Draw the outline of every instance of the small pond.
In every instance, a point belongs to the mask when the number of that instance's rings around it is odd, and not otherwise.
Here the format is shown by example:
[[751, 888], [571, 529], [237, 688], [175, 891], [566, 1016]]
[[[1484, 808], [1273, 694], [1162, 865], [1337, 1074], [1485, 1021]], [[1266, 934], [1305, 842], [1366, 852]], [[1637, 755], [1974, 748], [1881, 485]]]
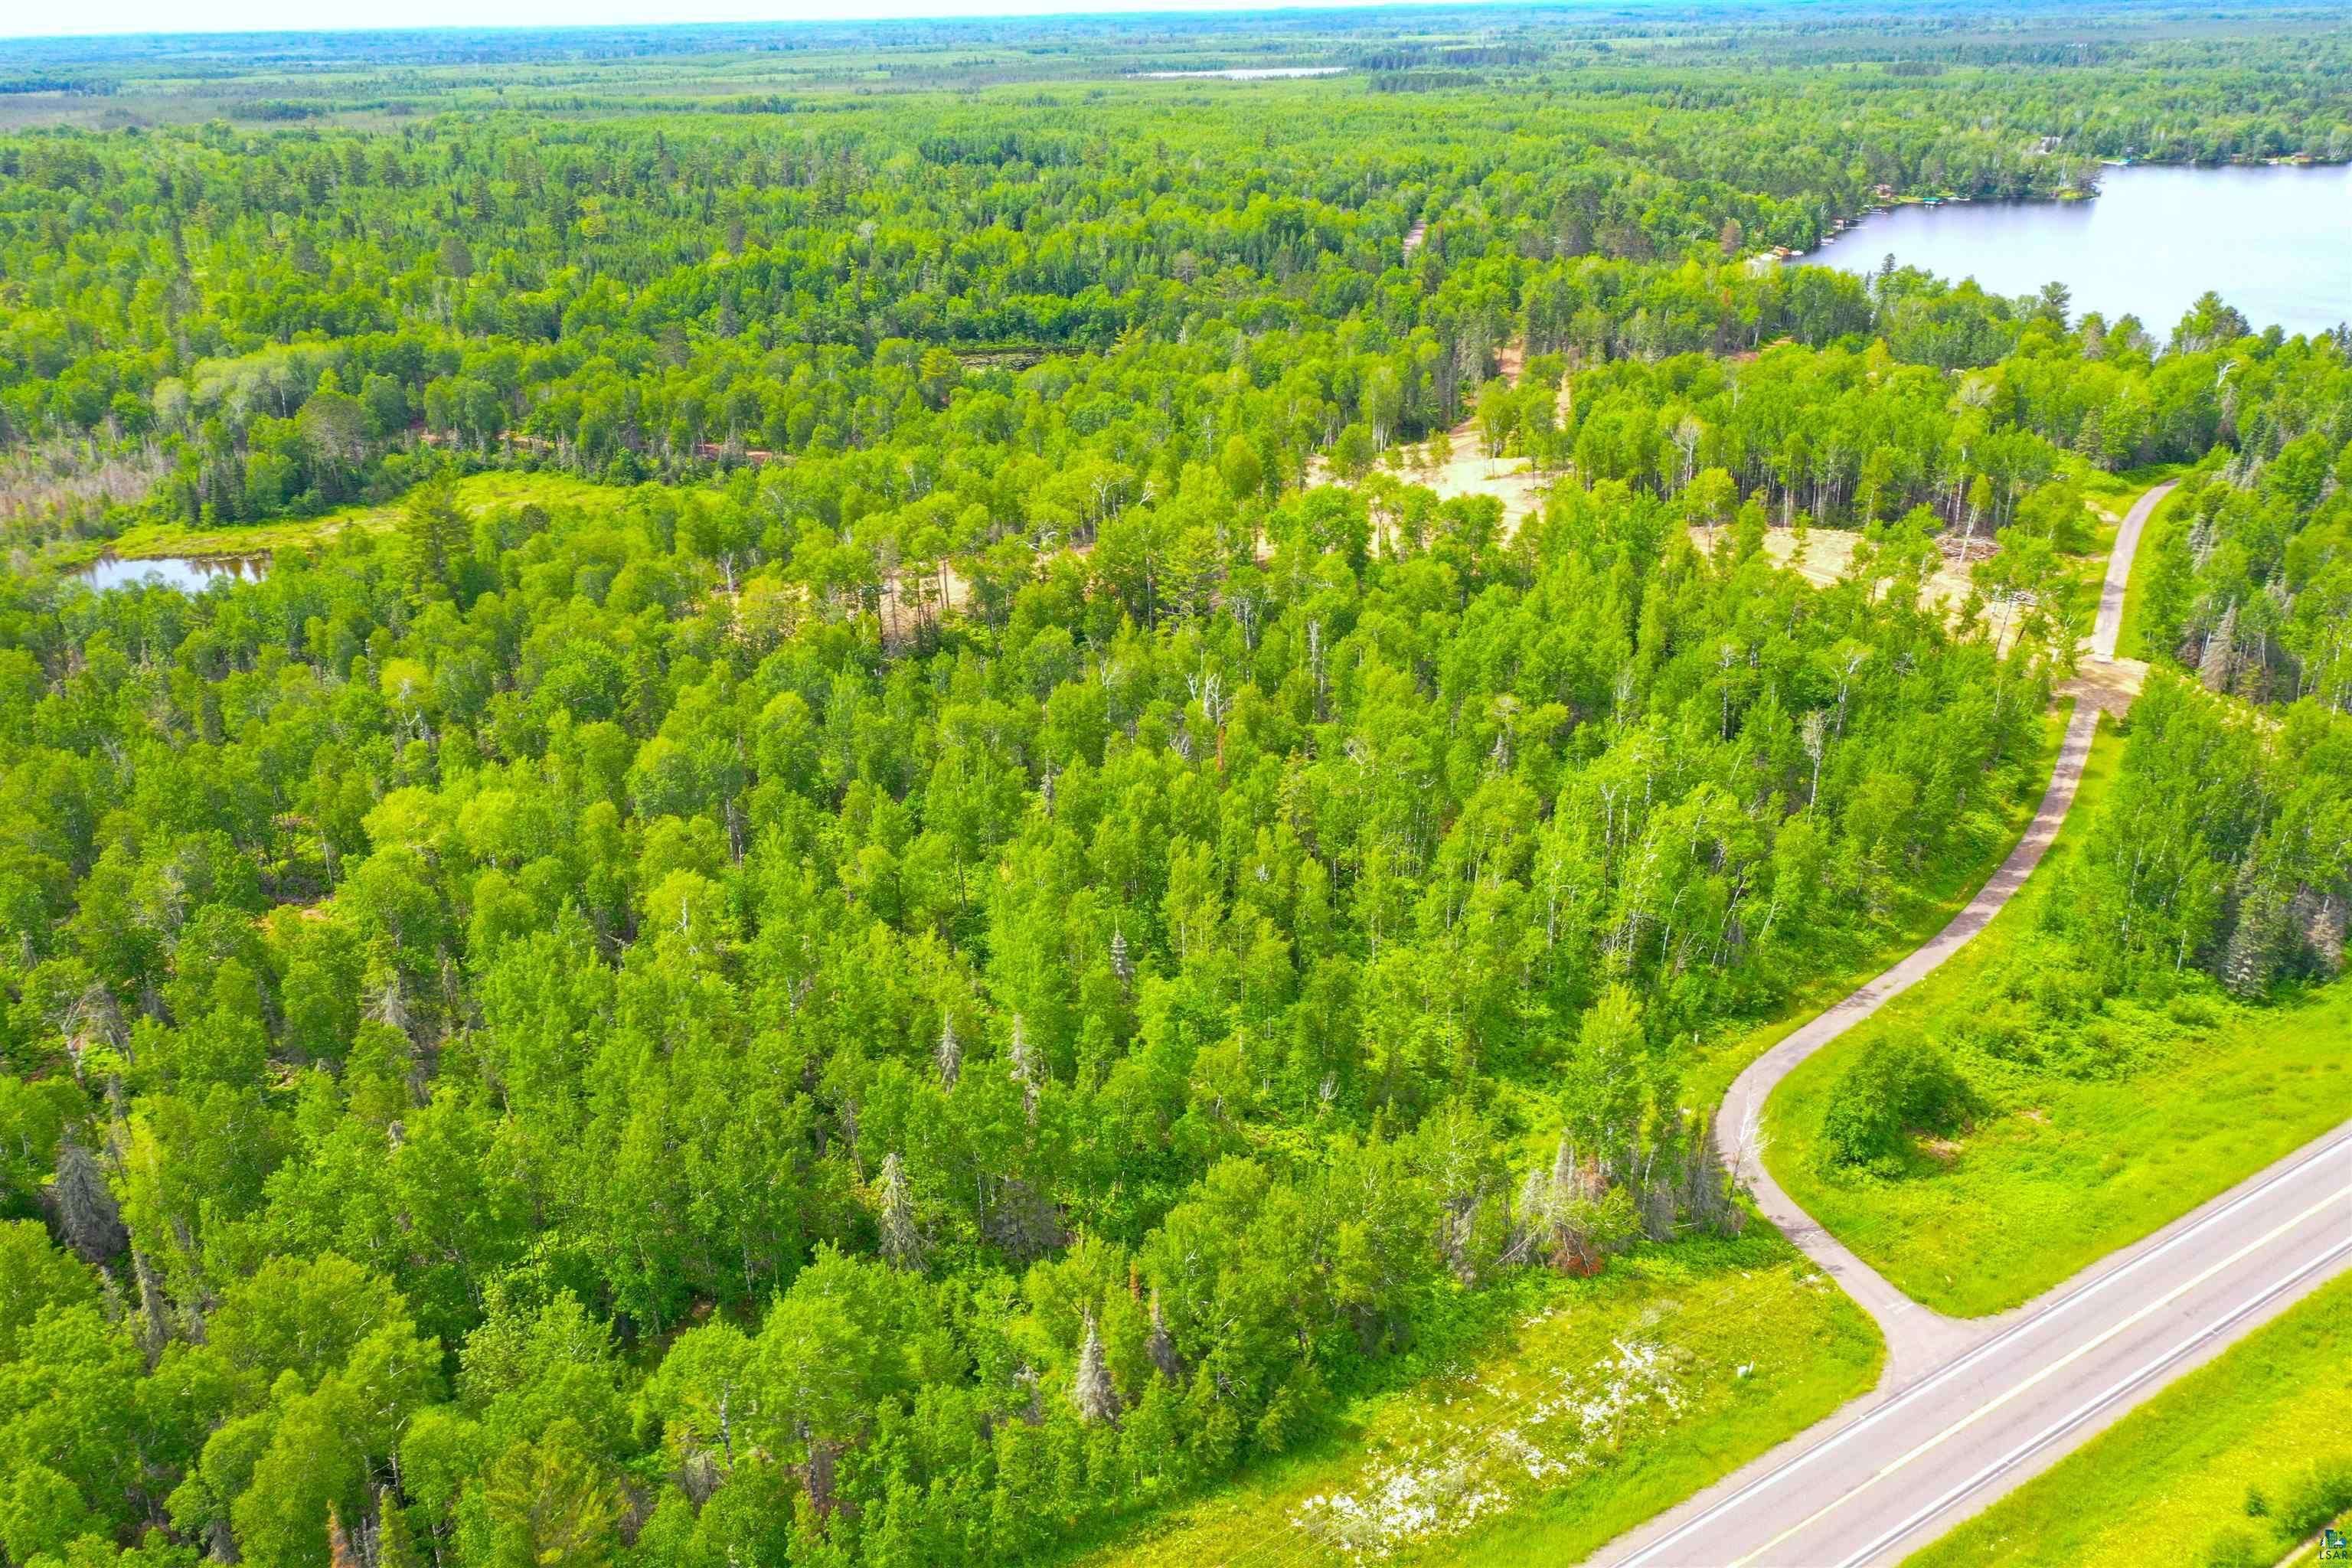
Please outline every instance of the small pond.
[[109, 552], [73, 574], [98, 591], [152, 584], [176, 588], [187, 594], [196, 594], [221, 577], [257, 582], [267, 573], [267, 558], [248, 556], [198, 556], [125, 559]]
[[2290, 334], [2316, 334], [2352, 320], [2352, 166], [2137, 166], [2102, 168], [2097, 198], [2074, 202], [1983, 202], [1902, 205], [1871, 216], [1803, 259], [1861, 276], [1876, 271], [1885, 257], [1953, 279], [1974, 278], [1987, 291], [2012, 297], [2060, 281], [2071, 289], [2072, 313], [2135, 314], [2160, 343], [2200, 293], [2214, 289], [2259, 331], [2274, 323]]

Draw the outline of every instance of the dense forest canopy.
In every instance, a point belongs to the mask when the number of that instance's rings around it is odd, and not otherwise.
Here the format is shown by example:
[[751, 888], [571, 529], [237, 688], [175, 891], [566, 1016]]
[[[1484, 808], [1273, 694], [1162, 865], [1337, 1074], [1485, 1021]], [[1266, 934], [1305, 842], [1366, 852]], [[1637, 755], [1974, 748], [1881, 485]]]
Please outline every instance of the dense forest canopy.
[[[0, 1557], [13, 1564], [903, 1564], [1016, 1561], [1105, 1531], [1301, 1441], [1347, 1391], [1510, 1281], [1743, 1225], [1685, 1078], [1703, 1046], [1870, 941], [1901, 897], [1980, 861], [2046, 775], [2053, 688], [2074, 671], [2070, 574], [2096, 541], [2088, 480], [2157, 462], [2188, 471], [2146, 595], [2157, 672], [2071, 919], [2042, 950], [2149, 1007], [2251, 1006], [2336, 973], [2352, 883], [2352, 342], [2251, 325], [2213, 294], [2177, 323], [2074, 316], [2062, 288], [2015, 300], [1906, 270], [1859, 279], [1772, 260], [1876, 200], [2084, 188], [2105, 156], [2338, 158], [2352, 149], [2352, 37], [2282, 14], [2120, 12], [2096, 48], [2075, 16], [1518, 12], [1483, 43], [1404, 17], [430, 37], [1, 48], [0, 258]], [[278, 549], [257, 581], [95, 594], [68, 569], [136, 531]], [[1548, 476], [1531, 512], [1417, 485], [1414, 464], [1460, 434]], [[1855, 530], [1853, 568], [1825, 587], [1773, 564], [1769, 534]], [[1342, 66], [1311, 80], [1139, 81], [1129, 71]], [[1957, 607], [1925, 586], [1956, 550], [1975, 571]], [[870, 91], [845, 72], [898, 51], [909, 84]]]

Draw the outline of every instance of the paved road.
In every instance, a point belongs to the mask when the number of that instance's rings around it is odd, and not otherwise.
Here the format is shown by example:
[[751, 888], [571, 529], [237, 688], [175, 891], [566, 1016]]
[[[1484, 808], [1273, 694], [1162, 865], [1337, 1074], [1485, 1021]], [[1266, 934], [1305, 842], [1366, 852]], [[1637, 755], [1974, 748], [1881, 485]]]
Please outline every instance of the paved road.
[[1933, 1366], [1892, 1367], [1879, 1392], [1769, 1454], [1601, 1554], [1619, 1568], [1851, 1568], [1898, 1562], [2087, 1439], [2168, 1381], [2191, 1369], [2352, 1264], [2352, 1122], [2034, 1302], [1997, 1319], [1967, 1324], [1940, 1319], [1957, 1336]]
[[2126, 512], [2113, 545], [2090, 641], [2090, 653], [2095, 660], [2111, 660], [2116, 657], [2124, 605], [2134, 559], [2148, 519], [2179, 481], [2168, 481], [2149, 489]]
[[2079, 702], [2063, 739], [2053, 778], [2034, 817], [2013, 849], [1972, 900], [1936, 936], [1894, 966], [1785, 1038], [1742, 1072], [1730, 1088], [1715, 1124], [1723, 1155], [1764, 1215], [1876, 1319], [1887, 1341], [1891, 1378], [1926, 1371], [1962, 1345], [1973, 1331], [1971, 1323], [1936, 1313], [1901, 1292], [1810, 1217], [1780, 1186], [1761, 1162], [1760, 1114], [1770, 1093], [1791, 1069], [1940, 966], [1982, 931], [2027, 879], [2053, 842], [2071, 805], [2095, 733], [2099, 709]]
[[[1717, 1124], [1725, 1153], [1766, 1215], [1877, 1320], [1889, 1347], [1880, 1389], [1604, 1551], [1599, 1560], [1623, 1567], [1851, 1568], [1898, 1560], [2064, 1455], [2168, 1380], [2186, 1372], [2352, 1264], [2352, 1122], [2039, 1299], [1994, 1320], [1946, 1319], [1904, 1296], [1792, 1204], [1759, 1161], [1759, 1114], [1771, 1089], [1790, 1069], [1939, 965], [1990, 921], [2042, 858], [2072, 804], [2097, 719], [2086, 700], [2070, 722], [2049, 789], [2023, 838], [1974, 900], [1927, 944], [1780, 1044], [1735, 1081]], [[2113, 660], [2130, 564], [2147, 518], [2171, 485], [2144, 495], [2119, 527], [2090, 645], [2094, 660]]]

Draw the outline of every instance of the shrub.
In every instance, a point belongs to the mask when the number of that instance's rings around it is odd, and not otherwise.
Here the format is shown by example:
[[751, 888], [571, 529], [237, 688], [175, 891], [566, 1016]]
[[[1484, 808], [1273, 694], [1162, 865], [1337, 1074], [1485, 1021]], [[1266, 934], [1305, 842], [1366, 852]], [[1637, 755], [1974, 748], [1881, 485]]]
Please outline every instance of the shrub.
[[1909, 1130], [1948, 1132], [1965, 1123], [1974, 1110], [1975, 1100], [1945, 1051], [1916, 1030], [1892, 1032], [1868, 1045], [1838, 1079], [1830, 1095], [1822, 1130], [1826, 1158], [1834, 1166], [1859, 1167], [1899, 1154]]
[[2175, 1022], [2192, 1029], [2206, 1030], [2216, 1026], [2221, 1021], [2220, 1009], [2210, 996], [2195, 991], [2184, 991], [2170, 999], [2168, 1011]]
[[2242, 1527], [2232, 1526], [2223, 1530], [2210, 1542], [2198, 1561], [2201, 1568], [2266, 1568], [2273, 1560], [2272, 1554], [2266, 1553], [2252, 1532]]
[[2285, 1492], [2276, 1507], [2277, 1525], [2290, 1536], [2297, 1539], [2313, 1533], [2352, 1505], [2352, 1454], [2340, 1454], [2319, 1458], [2306, 1474]]

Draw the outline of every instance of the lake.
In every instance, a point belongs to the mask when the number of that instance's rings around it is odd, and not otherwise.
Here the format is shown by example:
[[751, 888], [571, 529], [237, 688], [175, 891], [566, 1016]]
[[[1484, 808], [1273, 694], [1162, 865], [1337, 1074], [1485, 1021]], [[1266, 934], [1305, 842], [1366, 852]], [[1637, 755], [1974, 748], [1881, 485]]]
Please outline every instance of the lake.
[[2160, 343], [2200, 293], [2214, 289], [2259, 331], [2275, 323], [2290, 334], [2315, 334], [2352, 319], [2352, 165], [2223, 167], [2141, 166], [2102, 169], [2099, 196], [2090, 201], [1903, 205], [1870, 216], [1803, 260], [1859, 275], [1875, 272], [1885, 256], [1950, 279], [1974, 278], [1988, 291], [2014, 297], [2059, 280], [2072, 290], [2072, 313], [2135, 314]]
[[1210, 69], [1150, 71], [1131, 73], [1142, 79], [1219, 79], [1242, 81], [1326, 77], [1344, 73], [1346, 67], [1269, 67]]
[[170, 557], [126, 560], [109, 553], [72, 574], [98, 591], [149, 584], [173, 587], [189, 594], [198, 593], [221, 577], [257, 581], [266, 574], [267, 563], [263, 558], [237, 556]]

